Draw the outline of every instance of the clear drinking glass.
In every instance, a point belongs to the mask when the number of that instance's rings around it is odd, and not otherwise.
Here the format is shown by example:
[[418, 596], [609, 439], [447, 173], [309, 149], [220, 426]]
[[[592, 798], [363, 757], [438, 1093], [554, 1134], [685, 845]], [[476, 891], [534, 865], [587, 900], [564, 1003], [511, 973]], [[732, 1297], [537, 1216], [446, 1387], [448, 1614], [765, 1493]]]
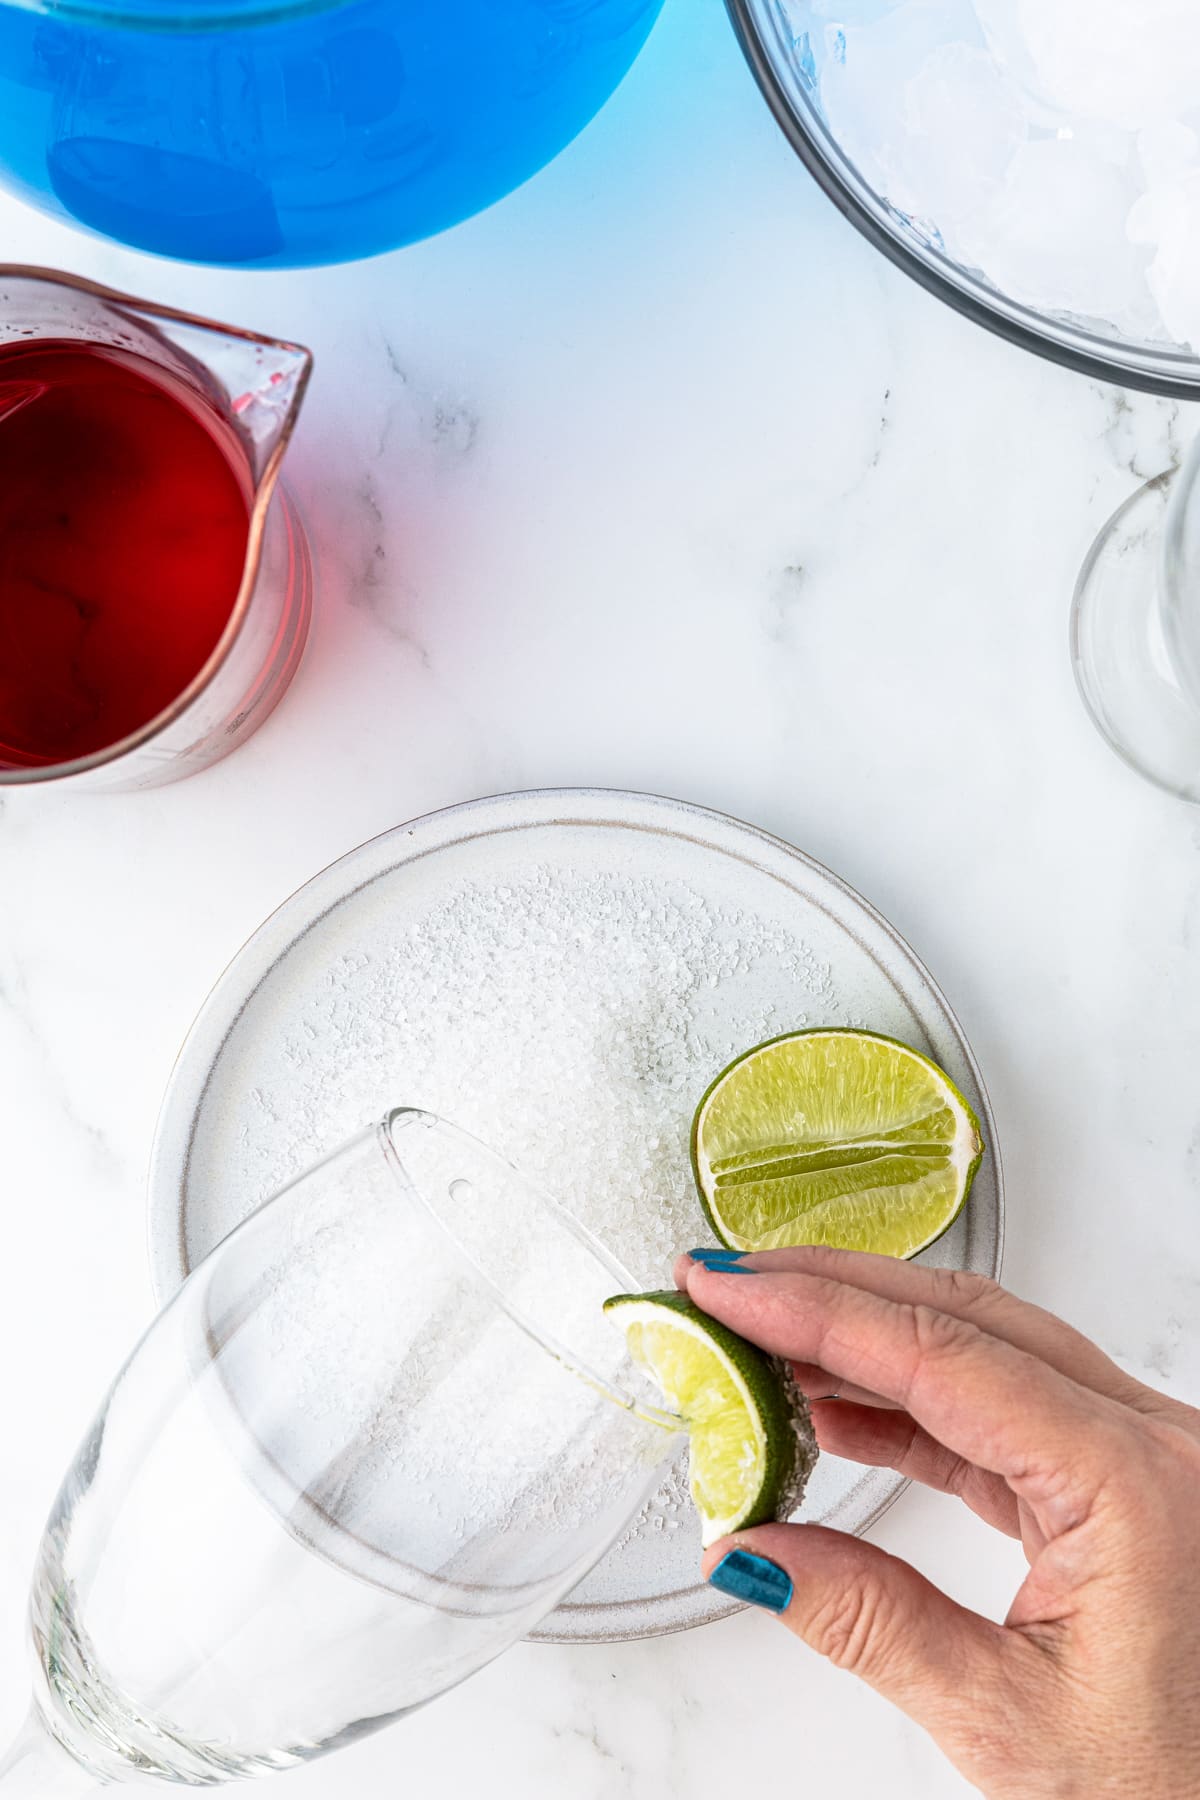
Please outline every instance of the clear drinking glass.
[[1078, 686], [1091, 717], [1112, 748], [1134, 769], [1178, 797], [1200, 803], [1200, 440], [1179, 469], [1148, 482], [1116, 511], [1098, 536], [1082, 568], [1074, 598], [1071, 631], [1072, 653]]
[[201, 1786], [289, 1767], [385, 1725], [449, 1689], [531, 1630], [602, 1556], [649, 1493], [676, 1447], [679, 1421], [659, 1409], [600, 1306], [630, 1278], [577, 1224], [474, 1139], [426, 1113], [397, 1110], [269, 1200], [206, 1258], [151, 1327], [118, 1377], [63, 1483], [40, 1549], [30, 1600], [36, 1688], [31, 1724], [0, 1769], [0, 1795], [82, 1795], [98, 1783], [154, 1779]]
[[[313, 364], [309, 350], [124, 295], [56, 270], [0, 266], [0, 347], [36, 348], [39, 341], [93, 347], [151, 366], [204, 415], [244, 486], [248, 512], [245, 564], [226, 624], [208, 659], [169, 704], [119, 740], [67, 762], [10, 757], [0, 748], [0, 792], [4, 787], [68, 781], [77, 787], [129, 789], [157, 785], [192, 773], [220, 759], [257, 729], [280, 699], [301, 660], [311, 617], [313, 578], [307, 539], [297, 511], [279, 480], [280, 467], [298, 416]], [[0, 676], [5, 651], [0, 633]]]

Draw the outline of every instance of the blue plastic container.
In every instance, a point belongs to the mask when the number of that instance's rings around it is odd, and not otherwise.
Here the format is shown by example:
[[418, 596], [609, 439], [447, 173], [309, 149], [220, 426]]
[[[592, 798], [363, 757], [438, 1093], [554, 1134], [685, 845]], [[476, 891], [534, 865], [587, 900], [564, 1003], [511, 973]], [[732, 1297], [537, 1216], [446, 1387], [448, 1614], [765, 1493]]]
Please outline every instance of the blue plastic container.
[[323, 263], [370, 255], [435, 233], [498, 199], [547, 163], [594, 115], [625, 74], [649, 32], [663, 0], [345, 0], [331, 4], [254, 0], [45, 0], [36, 8], [0, 0], [0, 181], [34, 205], [141, 249], [187, 260], [260, 267]]

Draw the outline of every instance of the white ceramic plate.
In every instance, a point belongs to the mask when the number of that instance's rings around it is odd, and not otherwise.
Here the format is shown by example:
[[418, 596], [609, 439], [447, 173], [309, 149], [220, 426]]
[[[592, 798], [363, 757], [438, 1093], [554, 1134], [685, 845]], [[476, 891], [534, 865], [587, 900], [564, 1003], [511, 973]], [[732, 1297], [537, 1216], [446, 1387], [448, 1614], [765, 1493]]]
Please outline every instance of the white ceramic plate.
[[[692, 1190], [685, 1148], [692, 1106], [737, 1049], [800, 1025], [859, 1024], [896, 1036], [929, 1054], [948, 1071], [980, 1116], [988, 1149], [967, 1208], [925, 1259], [996, 1275], [1001, 1261], [1003, 1201], [995, 1128], [979, 1073], [957, 1022], [931, 977], [889, 925], [836, 877], [782, 841], [722, 815], [670, 800], [623, 793], [563, 790], [495, 797], [430, 815], [361, 846], [309, 882], [268, 919], [221, 977], [192, 1028], [173, 1073], [160, 1116], [150, 1180], [150, 1247], [157, 1292], [164, 1301], [199, 1258], [260, 1201], [342, 1139], [395, 1104], [423, 1105], [486, 1137], [537, 1181], [548, 1180], [547, 1124], [514, 1066], [512, 1108], [496, 1114], [505, 1071], [487, 1070], [488, 1106], [467, 1077], [447, 1073], [472, 1067], [458, 985], [483, 978], [500, 955], [492, 918], [484, 941], [470, 941], [486, 895], [518, 893], [534, 879], [544, 893], [611, 893], [614, 881], [638, 897], [649, 952], [686, 917], [686, 953], [705, 968], [705, 934], [724, 935], [722, 976], [684, 1000], [697, 1065], [685, 1099], [677, 1083], [657, 1092], [655, 1057], [631, 1056], [620, 1015], [630, 993], [630, 963], [621, 964], [619, 1006], [611, 1004], [616, 965], [592, 953], [581, 976], [557, 952], [537, 978], [537, 1029], [552, 1051], [559, 1032], [564, 1068], [580, 1066], [578, 980], [590, 983], [608, 1037], [594, 1046], [605, 1069], [630, 1061], [630, 1086], [613, 1163], [659, 1181], [670, 1170], [673, 1250], [711, 1240]], [[605, 1642], [685, 1629], [736, 1609], [698, 1578], [698, 1524], [669, 1488], [539, 1633], [545, 1640]], [[803, 1515], [853, 1532], [870, 1526], [904, 1485], [895, 1475], [823, 1458], [812, 1480]], [[669, 1254], [647, 1267], [647, 1247], [612, 1234], [610, 1249], [648, 1284], [669, 1282]], [[448, 995], [446, 951], [429, 956], [429, 922], [461, 918]], [[648, 1149], [637, 1134], [656, 1130], [669, 1117], [666, 1149]]]

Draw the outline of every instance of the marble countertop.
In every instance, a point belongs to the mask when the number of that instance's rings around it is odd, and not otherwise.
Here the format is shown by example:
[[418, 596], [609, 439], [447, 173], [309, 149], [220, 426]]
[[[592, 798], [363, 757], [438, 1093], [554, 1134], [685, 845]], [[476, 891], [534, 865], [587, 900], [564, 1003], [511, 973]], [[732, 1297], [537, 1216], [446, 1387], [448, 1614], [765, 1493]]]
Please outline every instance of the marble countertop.
[[[647, 52], [599, 121], [545, 174], [491, 212], [429, 244], [347, 269], [264, 276], [182, 268], [93, 242], [3, 200], [3, 257], [52, 265], [313, 345], [318, 369], [288, 470], [315, 539], [322, 586], [311, 650], [284, 704], [244, 750], [192, 781], [136, 797], [16, 792], [0, 802], [0, 1104], [7, 1239], [0, 1265], [0, 1360], [7, 1455], [0, 1501], [0, 1726], [15, 1728], [25, 1689], [21, 1624], [28, 1571], [48, 1503], [107, 1377], [153, 1310], [143, 1229], [146, 1158], [171, 1059], [212, 981], [265, 914], [317, 869], [369, 836], [429, 809], [489, 792], [566, 783], [648, 789], [715, 806], [770, 828], [835, 869], [888, 915], [935, 971], [974, 1044], [995, 1103], [1008, 1180], [1010, 1286], [1065, 1313], [1140, 1375], [1195, 1397], [1200, 1384], [1200, 816], [1126, 772], [1091, 729], [1074, 691], [1065, 636], [1071, 584], [1091, 536], [1121, 498], [1177, 459], [1193, 428], [1178, 406], [1102, 388], [997, 343], [919, 292], [863, 243], [810, 184], [760, 103], [716, 0], [671, 0]], [[419, 1717], [284, 1781], [290, 1796], [507, 1793], [525, 1800], [712, 1800], [777, 1790], [803, 1758], [806, 1790], [948, 1799], [968, 1791], [914, 1727], [756, 1615], [686, 1635], [605, 1649], [523, 1646]], [[947, 1501], [910, 1491], [877, 1528], [878, 1539], [973, 1604], [1002, 1614], [1020, 1573], [1020, 1554]]]

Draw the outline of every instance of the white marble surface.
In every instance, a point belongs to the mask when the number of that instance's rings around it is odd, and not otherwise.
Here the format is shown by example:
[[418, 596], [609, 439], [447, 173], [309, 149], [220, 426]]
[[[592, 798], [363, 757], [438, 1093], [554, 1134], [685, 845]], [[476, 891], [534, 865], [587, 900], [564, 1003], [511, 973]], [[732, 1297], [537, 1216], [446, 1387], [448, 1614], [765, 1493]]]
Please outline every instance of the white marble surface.
[[[413, 814], [486, 792], [558, 783], [627, 786], [680, 795], [760, 822], [827, 862], [883, 909], [932, 965], [971, 1035], [995, 1100], [1008, 1173], [1010, 1285], [1066, 1313], [1141, 1374], [1197, 1395], [1200, 1333], [1200, 816], [1139, 783], [1101, 745], [1075, 698], [1065, 642], [1069, 589], [1089, 538], [1116, 502], [1176, 457], [1193, 428], [1175, 405], [1115, 393], [1022, 356], [946, 312], [878, 259], [816, 192], [770, 123], [714, 0], [671, 0], [650, 49], [605, 114], [550, 171], [491, 213], [427, 245], [347, 270], [260, 276], [188, 270], [96, 244], [3, 201], [2, 256], [62, 267], [312, 344], [319, 372], [288, 468], [316, 537], [323, 584], [310, 654], [281, 709], [248, 747], [212, 772], [141, 798], [16, 794], [0, 802], [0, 1111], [6, 1240], [0, 1264], [0, 1385], [7, 1450], [0, 1500], [0, 1726], [22, 1711], [22, 1593], [47, 1503], [105, 1380], [151, 1311], [143, 1222], [144, 1172], [157, 1108], [175, 1050], [213, 978], [269, 909], [332, 857]], [[825, 1780], [853, 1800], [885, 1790], [945, 1800], [967, 1791], [915, 1729], [755, 1615], [687, 1636], [603, 1650], [522, 1647], [440, 1705], [330, 1762], [281, 1778], [292, 1796], [492, 1793], [529, 1800], [709, 1800]], [[1019, 1557], [948, 1502], [910, 1492], [879, 1527], [879, 1539], [981, 1608], [1004, 1611]]]

